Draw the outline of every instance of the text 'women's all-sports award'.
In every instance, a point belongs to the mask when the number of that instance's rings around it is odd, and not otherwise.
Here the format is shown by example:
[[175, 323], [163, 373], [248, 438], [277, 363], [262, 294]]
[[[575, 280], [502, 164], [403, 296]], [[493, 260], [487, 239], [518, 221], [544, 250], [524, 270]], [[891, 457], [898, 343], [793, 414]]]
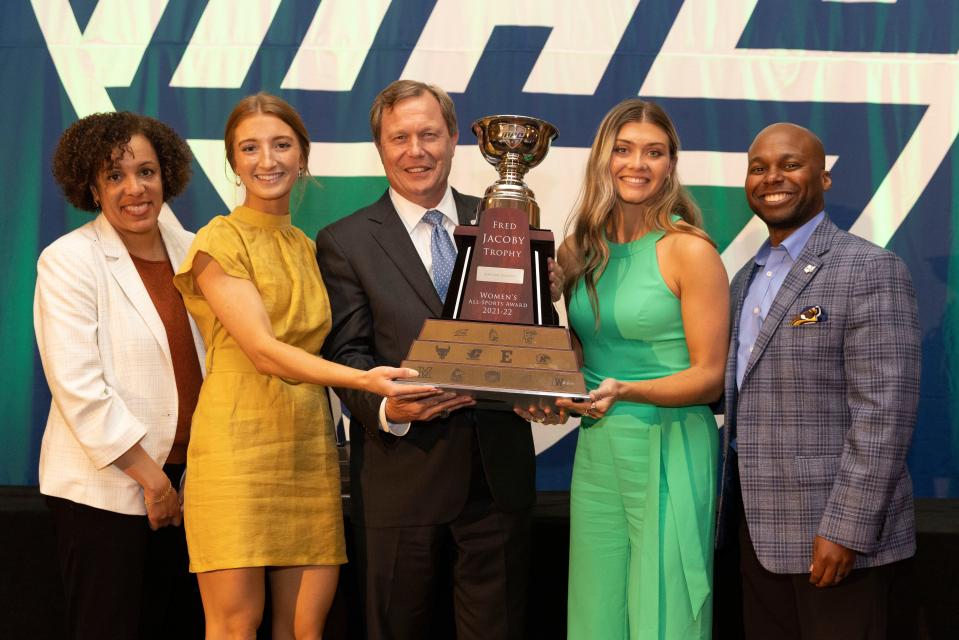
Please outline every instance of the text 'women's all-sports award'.
[[501, 115], [484, 117], [471, 126], [485, 159], [496, 167], [501, 178], [487, 189], [473, 225], [459, 225], [455, 232], [457, 258], [450, 281], [442, 319], [427, 319], [402, 366], [418, 369], [420, 376], [405, 380], [417, 384], [428, 383], [475, 397], [484, 408], [512, 409], [513, 405], [553, 405], [557, 397], [586, 398], [585, 382], [578, 368], [568, 330], [560, 325], [550, 297], [548, 259], [553, 256], [555, 244], [552, 231], [539, 229], [539, 207], [522, 176], [542, 161], [559, 132], [548, 122], [527, 116]]

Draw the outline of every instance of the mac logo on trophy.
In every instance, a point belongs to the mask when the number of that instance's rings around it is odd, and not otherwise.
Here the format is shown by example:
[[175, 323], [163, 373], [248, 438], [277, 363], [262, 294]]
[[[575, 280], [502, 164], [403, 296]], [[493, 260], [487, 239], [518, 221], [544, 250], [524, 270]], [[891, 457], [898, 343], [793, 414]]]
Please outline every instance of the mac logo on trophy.
[[[567, 329], [558, 326], [558, 316], [550, 298], [548, 261], [555, 253], [553, 232], [539, 228], [540, 210], [532, 191], [522, 180], [527, 172], [542, 162], [558, 132], [549, 122], [527, 116], [503, 115], [484, 117], [471, 126], [485, 160], [496, 167], [500, 177], [486, 191], [477, 212], [476, 224], [458, 226], [455, 232], [457, 254], [441, 319], [427, 320], [402, 366], [417, 368], [432, 365], [435, 385], [474, 396], [492, 408], [511, 409], [514, 403], [552, 404], [557, 397], [584, 398], [587, 394]], [[499, 362], [480, 362], [485, 349], [494, 347], [500, 355]], [[441, 362], [427, 356], [434, 352]]]

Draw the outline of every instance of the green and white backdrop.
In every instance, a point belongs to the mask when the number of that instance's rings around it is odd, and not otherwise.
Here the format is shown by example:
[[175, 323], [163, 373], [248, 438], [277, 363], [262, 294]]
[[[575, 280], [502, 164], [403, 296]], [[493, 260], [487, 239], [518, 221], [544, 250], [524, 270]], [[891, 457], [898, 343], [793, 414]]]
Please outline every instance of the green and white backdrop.
[[[638, 95], [661, 103], [673, 117], [684, 143], [678, 170], [703, 207], [707, 229], [718, 244], [730, 274], [748, 260], [764, 237], [742, 194], [746, 149], [754, 134], [768, 123], [789, 119], [811, 128], [823, 137], [834, 178], [826, 209], [838, 225], [899, 253], [909, 266], [918, 291], [923, 335], [923, 392], [910, 462], [918, 496], [959, 497], [959, 144], [959, 1], [947, 0], [417, 0], [5, 0], [0, 25], [0, 123], [3, 146], [0, 167], [0, 484], [34, 484], [39, 444], [50, 399], [36, 353], [31, 316], [36, 256], [52, 240], [90, 218], [64, 204], [49, 171], [50, 157], [60, 133], [75, 119], [97, 111], [134, 110], [165, 120], [187, 138], [195, 156], [193, 181], [186, 193], [171, 203], [175, 216], [193, 231], [243, 198], [224, 163], [221, 138], [225, 116], [240, 97], [262, 89], [281, 95], [301, 111], [312, 137], [311, 172], [317, 178], [293, 214], [307, 235], [377, 198], [386, 184], [368, 129], [367, 112], [380, 88], [402, 76], [436, 83], [451, 93], [463, 125], [451, 180], [463, 192], [478, 193], [496, 177], [477, 151], [468, 123], [492, 113], [523, 113], [551, 120], [562, 132], [548, 157], [528, 178], [544, 211], [544, 223], [561, 233], [578, 192], [588, 147], [602, 114], [621, 99]], [[567, 488], [575, 435], [573, 427], [535, 427], [539, 487], [547, 490]]]

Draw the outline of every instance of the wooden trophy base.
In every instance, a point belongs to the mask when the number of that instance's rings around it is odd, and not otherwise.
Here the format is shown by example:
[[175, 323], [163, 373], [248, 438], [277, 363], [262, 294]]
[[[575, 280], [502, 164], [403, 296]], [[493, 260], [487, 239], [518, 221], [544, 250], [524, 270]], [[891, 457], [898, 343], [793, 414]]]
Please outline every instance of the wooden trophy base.
[[589, 400], [584, 379], [578, 368], [568, 331], [565, 327], [510, 324], [465, 320], [427, 319], [402, 366], [419, 370], [420, 376], [396, 381], [411, 384], [429, 384], [476, 398], [479, 408], [512, 410], [513, 406], [554, 406], [556, 398], [569, 398], [579, 401]]

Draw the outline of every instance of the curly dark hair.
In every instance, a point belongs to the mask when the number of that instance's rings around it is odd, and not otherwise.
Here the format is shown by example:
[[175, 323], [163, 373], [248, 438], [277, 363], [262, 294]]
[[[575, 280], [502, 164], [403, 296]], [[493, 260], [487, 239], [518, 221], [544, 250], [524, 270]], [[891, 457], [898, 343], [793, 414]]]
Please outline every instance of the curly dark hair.
[[114, 152], [118, 149], [126, 150], [133, 135], [140, 134], [149, 140], [157, 154], [160, 166], [164, 201], [168, 201], [183, 192], [190, 180], [192, 155], [186, 142], [170, 127], [156, 119], [126, 111], [121, 112], [96, 113], [83, 118], [72, 124], [62, 135], [53, 156], [52, 171], [66, 198], [71, 204], [82, 210], [93, 212], [98, 210], [91, 189], [100, 170], [112, 162]]

